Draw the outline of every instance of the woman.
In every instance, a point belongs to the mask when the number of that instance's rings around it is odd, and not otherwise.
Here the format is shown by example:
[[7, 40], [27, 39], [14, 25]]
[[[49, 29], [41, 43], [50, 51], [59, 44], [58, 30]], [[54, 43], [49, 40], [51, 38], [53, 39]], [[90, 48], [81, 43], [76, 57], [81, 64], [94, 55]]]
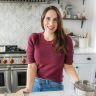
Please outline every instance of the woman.
[[63, 76], [63, 69], [67, 72], [73, 81], [75, 82], [79, 80], [78, 76], [72, 65], [73, 61], [73, 48], [72, 41], [69, 36], [68, 36], [64, 33], [62, 21], [61, 15], [57, 7], [53, 6], [48, 6], [44, 11], [41, 17], [41, 25], [44, 31], [39, 33], [34, 33], [29, 37], [28, 46], [26, 51], [28, 60], [27, 77], [27, 81], [26, 88], [23, 89], [24, 92], [48, 91], [52, 91], [63, 90], [63, 86], [62, 82]]

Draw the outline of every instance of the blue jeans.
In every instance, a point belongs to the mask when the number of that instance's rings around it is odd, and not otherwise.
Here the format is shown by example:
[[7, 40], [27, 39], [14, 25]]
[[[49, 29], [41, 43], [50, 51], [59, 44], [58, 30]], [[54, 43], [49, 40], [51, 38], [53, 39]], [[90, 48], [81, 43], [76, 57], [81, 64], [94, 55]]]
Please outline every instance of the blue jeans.
[[58, 83], [57, 83], [53, 81], [40, 78], [35, 78], [34, 87], [33, 85], [32, 92], [36, 92], [49, 91], [58, 91], [63, 90], [63, 86], [62, 82]]

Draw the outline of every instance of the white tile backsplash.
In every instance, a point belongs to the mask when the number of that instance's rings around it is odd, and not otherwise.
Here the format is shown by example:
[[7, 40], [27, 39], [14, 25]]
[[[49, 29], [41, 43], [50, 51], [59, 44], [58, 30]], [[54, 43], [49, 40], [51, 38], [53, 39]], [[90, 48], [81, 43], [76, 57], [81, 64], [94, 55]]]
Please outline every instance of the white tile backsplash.
[[38, 4], [26, 3], [0, 3], [0, 45], [12, 44], [16, 44], [25, 48], [26, 44], [29, 34], [31, 34], [31, 32], [38, 32], [42, 30], [40, 26], [41, 26], [40, 23], [40, 16], [42, 15], [39, 15], [41, 11], [40, 10], [40, 6]]

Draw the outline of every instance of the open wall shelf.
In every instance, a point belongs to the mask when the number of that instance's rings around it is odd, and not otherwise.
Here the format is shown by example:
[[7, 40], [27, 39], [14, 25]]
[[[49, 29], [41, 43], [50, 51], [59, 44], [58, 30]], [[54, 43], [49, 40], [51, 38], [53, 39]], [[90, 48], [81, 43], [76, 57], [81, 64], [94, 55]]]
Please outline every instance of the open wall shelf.
[[68, 18], [63, 18], [63, 20], [76, 20], [81, 21], [81, 28], [82, 28], [85, 20], [88, 20], [86, 18], [80, 19]]

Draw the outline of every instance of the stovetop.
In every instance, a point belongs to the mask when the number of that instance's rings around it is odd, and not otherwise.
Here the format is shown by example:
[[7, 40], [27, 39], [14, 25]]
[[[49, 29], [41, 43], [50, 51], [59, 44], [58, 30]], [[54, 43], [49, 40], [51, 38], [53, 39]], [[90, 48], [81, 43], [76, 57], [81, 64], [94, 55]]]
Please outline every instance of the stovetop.
[[1, 46], [0, 50], [1, 48], [0, 53], [1, 54], [8, 54], [6, 53], [10, 54], [13, 53], [11, 54], [18, 53], [26, 53], [25, 49], [20, 48], [16, 45], [1, 45], [0, 48]]
[[14, 65], [19, 64], [27, 64], [27, 60], [26, 51], [25, 50], [20, 48], [16, 45], [5, 45], [4, 47], [3, 45], [1, 49], [0, 47], [0, 65], [5, 65], [8, 64], [6, 65], [12, 64], [10, 65], [16, 64]]

